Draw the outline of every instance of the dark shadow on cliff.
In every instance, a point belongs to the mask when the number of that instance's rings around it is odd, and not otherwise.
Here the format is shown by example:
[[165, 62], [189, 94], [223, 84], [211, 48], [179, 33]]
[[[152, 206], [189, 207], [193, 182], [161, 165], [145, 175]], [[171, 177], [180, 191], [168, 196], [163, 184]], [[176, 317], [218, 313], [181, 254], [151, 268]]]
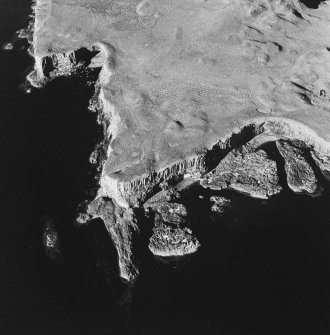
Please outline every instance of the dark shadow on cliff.
[[307, 7], [313, 9], [317, 9], [320, 5], [326, 2], [326, 0], [300, 0], [298, 1], [302, 3]]

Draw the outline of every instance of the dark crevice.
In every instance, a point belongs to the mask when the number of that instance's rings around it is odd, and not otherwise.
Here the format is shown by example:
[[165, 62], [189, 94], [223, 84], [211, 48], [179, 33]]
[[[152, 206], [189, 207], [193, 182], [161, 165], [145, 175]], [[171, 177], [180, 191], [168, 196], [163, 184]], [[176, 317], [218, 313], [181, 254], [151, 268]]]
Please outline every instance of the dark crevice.
[[180, 129], [183, 129], [184, 128], [183, 124], [179, 121], [175, 120], [174, 122], [178, 125]]
[[237, 133], [233, 133], [226, 142], [224, 146], [218, 143], [219, 144], [214, 145], [212, 149], [208, 150], [205, 157], [205, 164], [207, 168], [207, 172], [213, 170], [219, 163], [228, 153], [234, 149], [239, 147], [245, 144], [254, 138], [260, 132], [261, 126], [252, 125], [248, 125], [243, 128]]
[[279, 184], [280, 184], [284, 191], [288, 191], [291, 192], [291, 190], [287, 184], [287, 178], [284, 166], [285, 162], [283, 158], [279, 152], [277, 148], [276, 143], [275, 141], [264, 144], [259, 148], [265, 150], [269, 158], [276, 162], [277, 172], [279, 180]]
[[283, 46], [276, 42], [273, 42], [274, 45], [278, 47], [278, 49], [280, 52], [283, 51]]
[[153, 234], [154, 222], [155, 216], [154, 218], [154, 213], [150, 211], [150, 212], [146, 213], [143, 208], [137, 208], [135, 211], [136, 218], [139, 225], [140, 234], [138, 240], [134, 243], [134, 247], [135, 255], [138, 260], [145, 260], [153, 256], [148, 248], [149, 240]]
[[46, 77], [49, 78], [51, 73], [55, 70], [55, 65], [54, 65], [52, 57], [48, 56], [47, 56], [43, 58], [43, 72]]
[[305, 87], [297, 83], [292, 81], [291, 83], [298, 88], [304, 91], [312, 92], [309, 90]]
[[299, 93], [299, 94], [301, 98], [305, 103], [309, 105], [313, 105], [313, 104], [310, 98], [307, 94], [303, 93]]
[[301, 19], [303, 19], [303, 15], [302, 17], [301, 13], [299, 13], [296, 9], [292, 9], [292, 13], [297, 17]]

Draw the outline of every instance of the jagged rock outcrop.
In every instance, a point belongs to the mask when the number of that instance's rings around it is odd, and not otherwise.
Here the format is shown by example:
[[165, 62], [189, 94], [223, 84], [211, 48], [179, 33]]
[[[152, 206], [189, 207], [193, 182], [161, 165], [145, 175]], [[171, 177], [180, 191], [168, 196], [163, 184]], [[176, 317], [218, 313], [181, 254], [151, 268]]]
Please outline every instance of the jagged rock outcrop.
[[68, 76], [72, 74], [76, 69], [79, 65], [76, 62], [75, 56], [74, 52], [67, 52], [69, 53], [59, 54], [55, 54], [51, 56], [53, 65], [55, 69], [50, 73], [50, 77], [52, 78], [62, 76]]
[[287, 181], [288, 185], [294, 192], [299, 193], [306, 193], [312, 195], [316, 193], [318, 189], [318, 181], [313, 170], [311, 166], [305, 158], [302, 150], [292, 145], [289, 142], [282, 140], [276, 142], [277, 147], [285, 162], [285, 169], [287, 176]]
[[277, 172], [276, 162], [268, 158], [267, 153], [260, 149], [259, 151], [242, 153], [235, 151], [230, 152], [219, 164], [216, 168], [204, 177], [201, 181], [201, 185], [206, 188], [210, 188], [214, 190], [221, 190], [227, 188], [231, 188], [238, 191], [246, 193], [253, 197], [266, 199], [275, 194], [279, 193], [281, 189]]
[[222, 214], [231, 206], [231, 202], [230, 199], [220, 196], [211, 196], [210, 199], [211, 205], [212, 203], [211, 210], [212, 213], [221, 215]]
[[152, 253], [157, 256], [167, 257], [176, 256], [182, 256], [194, 253], [199, 248], [200, 244], [195, 236], [193, 236], [191, 229], [187, 228], [174, 227], [161, 223], [159, 224], [157, 224], [153, 230], [154, 233], [150, 239], [149, 248]]
[[193, 235], [192, 230], [184, 226], [187, 222], [187, 212], [186, 208], [183, 204], [164, 202], [157, 202], [159, 203], [154, 203], [149, 206], [149, 211], [152, 211], [154, 215], [154, 222], [155, 226], [148, 246], [150, 250], [154, 255], [163, 257], [178, 256], [182, 256], [196, 252], [200, 245], [200, 244], [196, 237]]
[[166, 202], [167, 201], [162, 201], [151, 204], [147, 206], [156, 213], [155, 218], [156, 225], [159, 221], [169, 223], [167, 224], [178, 225], [185, 224], [187, 220], [187, 210], [185, 206], [183, 204]]
[[54, 222], [54, 220], [48, 217], [46, 217], [42, 220], [44, 221], [43, 238], [43, 244], [45, 249], [45, 253], [47, 257], [49, 257], [52, 261], [57, 262], [63, 261], [62, 260], [61, 245], [58, 231]]
[[315, 150], [311, 150], [311, 155], [317, 165], [322, 173], [326, 180], [330, 181], [330, 159], [329, 155], [325, 155]]
[[118, 252], [118, 257], [120, 276], [126, 280], [132, 282], [138, 277], [138, 270], [136, 266], [133, 251], [133, 239], [135, 234], [139, 232], [135, 215], [132, 209], [124, 210], [115, 206], [111, 199], [107, 198], [97, 198], [88, 206], [88, 214], [95, 218], [101, 218], [103, 221]]

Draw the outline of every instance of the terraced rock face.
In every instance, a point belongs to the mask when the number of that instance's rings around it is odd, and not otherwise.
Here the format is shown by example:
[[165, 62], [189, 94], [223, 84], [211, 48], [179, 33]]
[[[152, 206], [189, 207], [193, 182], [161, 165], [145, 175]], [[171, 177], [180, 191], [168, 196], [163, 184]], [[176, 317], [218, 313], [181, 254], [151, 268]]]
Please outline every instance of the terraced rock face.
[[251, 153], [245, 153], [231, 152], [222, 160], [215, 170], [206, 175], [201, 182], [202, 186], [216, 190], [220, 190], [228, 188], [228, 187], [241, 192], [247, 193], [253, 197], [266, 199], [272, 195], [279, 193], [281, 189], [278, 178], [276, 162], [268, 158], [266, 152], [260, 149], [259, 151]]

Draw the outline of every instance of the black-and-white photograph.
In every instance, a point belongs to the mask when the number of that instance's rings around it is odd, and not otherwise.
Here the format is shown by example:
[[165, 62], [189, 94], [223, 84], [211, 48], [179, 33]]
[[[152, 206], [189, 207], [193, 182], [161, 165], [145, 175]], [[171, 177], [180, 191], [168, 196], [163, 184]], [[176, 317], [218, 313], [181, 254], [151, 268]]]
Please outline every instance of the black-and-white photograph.
[[330, 335], [330, 0], [0, 0], [0, 172], [0, 335]]

